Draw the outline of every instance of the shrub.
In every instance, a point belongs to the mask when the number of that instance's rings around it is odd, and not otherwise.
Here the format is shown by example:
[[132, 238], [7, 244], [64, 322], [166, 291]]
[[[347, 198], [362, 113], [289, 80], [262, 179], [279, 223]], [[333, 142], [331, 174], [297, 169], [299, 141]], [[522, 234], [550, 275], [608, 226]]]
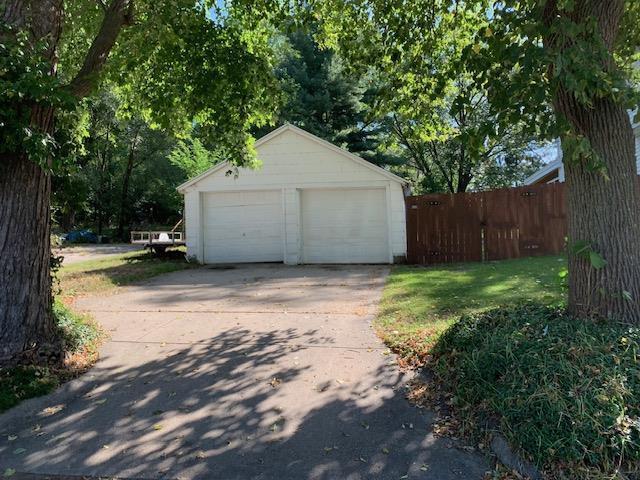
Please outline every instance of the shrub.
[[53, 307], [53, 313], [55, 321], [61, 333], [63, 339], [65, 351], [72, 353], [82, 352], [85, 349], [93, 349], [101, 335], [101, 331], [89, 316], [75, 313], [66, 307], [59, 301], [55, 301]]
[[59, 380], [56, 374], [46, 367], [28, 366], [21, 366], [8, 369], [0, 369], [0, 412], [7, 410], [25, 399], [46, 394], [53, 390], [59, 384]]
[[500, 429], [512, 445], [516, 446], [539, 466], [579, 465], [605, 472], [614, 471], [618, 465], [637, 465], [640, 458], [640, 334], [638, 329], [600, 321], [571, 318], [563, 309], [535, 305], [516, 306], [462, 317], [442, 335], [434, 349], [434, 368], [440, 384], [451, 392], [453, 405], [470, 425], [485, 425], [492, 416], [499, 422]]

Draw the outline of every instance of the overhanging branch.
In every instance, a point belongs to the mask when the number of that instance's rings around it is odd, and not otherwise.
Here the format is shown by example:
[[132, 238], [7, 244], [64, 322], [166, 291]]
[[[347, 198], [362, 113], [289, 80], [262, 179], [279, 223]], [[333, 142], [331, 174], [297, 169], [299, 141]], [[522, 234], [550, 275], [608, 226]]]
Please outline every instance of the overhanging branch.
[[134, 0], [113, 0], [105, 12], [103, 20], [98, 33], [92, 43], [86, 55], [82, 66], [77, 74], [70, 84], [69, 87], [73, 95], [78, 98], [82, 98], [89, 94], [97, 82], [98, 76], [104, 66], [110, 52], [113, 47], [122, 28], [133, 23], [133, 16]]

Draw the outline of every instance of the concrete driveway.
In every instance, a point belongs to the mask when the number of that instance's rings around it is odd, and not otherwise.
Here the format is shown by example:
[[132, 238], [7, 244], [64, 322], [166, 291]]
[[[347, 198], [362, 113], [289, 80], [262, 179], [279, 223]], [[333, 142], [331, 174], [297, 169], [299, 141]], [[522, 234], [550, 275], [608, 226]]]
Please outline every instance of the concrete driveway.
[[489, 464], [484, 457], [456, 448], [451, 440], [435, 438], [430, 431], [431, 414], [413, 407], [404, 398], [406, 380], [370, 327], [388, 270], [384, 267], [287, 267], [275, 265], [250, 265], [231, 269], [207, 268], [171, 273], [116, 295], [84, 299], [77, 306], [92, 312], [112, 336], [102, 350], [102, 359], [91, 372], [49, 396], [26, 403], [0, 417], [0, 466], [27, 473], [142, 478], [262, 479], [481, 479]]

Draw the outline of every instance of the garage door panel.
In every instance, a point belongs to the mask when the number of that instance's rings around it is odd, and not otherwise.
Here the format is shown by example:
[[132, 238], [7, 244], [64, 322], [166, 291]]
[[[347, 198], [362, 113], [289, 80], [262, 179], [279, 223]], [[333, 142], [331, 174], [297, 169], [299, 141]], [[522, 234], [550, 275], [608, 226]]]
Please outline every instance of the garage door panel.
[[203, 199], [203, 219], [204, 259], [205, 263], [237, 262], [262, 262], [283, 261], [283, 224], [281, 191], [248, 191], [242, 192], [206, 193]]
[[382, 189], [348, 189], [314, 190], [302, 190], [301, 200], [302, 211], [303, 261], [307, 263], [385, 263], [389, 262], [388, 233], [386, 211], [386, 192]]

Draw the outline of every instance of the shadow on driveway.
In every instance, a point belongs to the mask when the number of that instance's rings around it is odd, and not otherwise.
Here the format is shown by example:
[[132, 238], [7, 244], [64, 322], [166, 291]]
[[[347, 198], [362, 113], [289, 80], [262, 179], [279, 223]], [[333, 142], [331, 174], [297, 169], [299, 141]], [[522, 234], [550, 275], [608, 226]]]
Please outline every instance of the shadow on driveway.
[[[307, 298], [319, 313], [284, 313], [269, 300], [260, 306], [268, 313], [247, 313], [231, 308], [241, 306], [212, 289], [209, 294], [228, 307], [223, 314], [211, 314], [207, 308], [180, 315], [164, 312], [161, 321], [153, 323], [156, 314], [130, 314], [125, 308], [129, 300], [112, 297], [111, 323], [118, 326], [101, 362], [70, 390], [64, 388], [48, 397], [37, 399], [0, 416], [0, 466], [34, 474], [109, 476], [132, 478], [275, 479], [480, 479], [489, 464], [484, 457], [455, 448], [450, 439], [433, 438], [430, 413], [413, 407], [404, 398], [406, 378], [396, 369], [394, 360], [374, 336], [368, 324], [369, 313], [332, 314], [324, 301], [338, 284], [344, 296], [358, 298], [364, 286], [355, 281], [352, 289], [334, 278], [325, 279], [326, 292], [315, 279], [307, 283]], [[140, 325], [150, 322], [154, 325], [137, 339], [130, 318], [136, 317]], [[252, 288], [268, 297], [270, 282], [257, 282]], [[175, 283], [194, 272], [167, 275], [166, 283]], [[380, 289], [369, 287], [369, 295], [377, 299]], [[228, 284], [212, 279], [224, 291]], [[288, 303], [298, 301], [282, 291]], [[349, 303], [355, 309], [361, 302]], [[306, 285], [301, 277], [296, 283]]]

